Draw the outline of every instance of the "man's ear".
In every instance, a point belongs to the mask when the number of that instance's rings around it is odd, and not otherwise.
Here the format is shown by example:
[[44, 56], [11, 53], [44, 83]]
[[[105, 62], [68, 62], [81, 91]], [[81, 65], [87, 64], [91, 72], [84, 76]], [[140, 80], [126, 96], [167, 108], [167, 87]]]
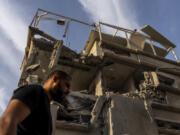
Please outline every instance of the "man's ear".
[[57, 76], [56, 74], [52, 76], [53, 83], [54, 82], [55, 82], [59, 79], [58, 74]]

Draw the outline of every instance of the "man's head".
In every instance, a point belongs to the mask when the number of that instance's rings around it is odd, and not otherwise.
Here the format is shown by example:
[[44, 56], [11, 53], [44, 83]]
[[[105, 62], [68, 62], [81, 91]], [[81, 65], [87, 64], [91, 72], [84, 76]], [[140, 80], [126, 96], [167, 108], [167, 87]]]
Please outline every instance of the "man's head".
[[64, 97], [70, 92], [71, 83], [72, 79], [71, 76], [66, 73], [66, 72], [58, 70], [55, 70], [51, 72], [48, 76], [47, 80], [43, 86], [46, 91], [47, 91], [48, 95], [48, 96], [50, 99], [51, 100], [58, 101], [56, 102], [61, 102]]

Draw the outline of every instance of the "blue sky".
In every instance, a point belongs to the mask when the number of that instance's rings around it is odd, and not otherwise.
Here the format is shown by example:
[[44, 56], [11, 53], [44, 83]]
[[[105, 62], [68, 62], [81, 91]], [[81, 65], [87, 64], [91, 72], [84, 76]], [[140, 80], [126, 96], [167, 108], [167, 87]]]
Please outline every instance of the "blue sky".
[[[0, 66], [0, 116], [1, 116], [8, 103], [13, 91], [17, 87], [17, 83], [20, 75], [20, 68], [24, 53], [24, 49], [26, 45], [27, 31], [29, 25], [37, 9], [40, 8], [51, 11], [85, 21], [91, 23], [97, 23], [98, 21], [102, 21], [123, 27], [135, 29], [136, 28], [138, 29], [144, 25], [149, 24], [158, 30], [177, 46], [175, 50], [180, 59], [180, 54], [178, 53], [180, 50], [179, 44], [180, 42], [179, 34], [180, 36], [180, 16], [179, 18], [180, 10], [179, 6], [180, 4], [180, 0], [156, 0], [152, 1], [148, 0], [95, 0], [97, 1], [89, 0], [52, 0], [54, 1], [46, 0], [38, 0], [34, 1], [30, 0], [0, 0]], [[73, 33], [70, 29], [69, 34], [69, 40], [72, 39], [71, 45], [70, 47], [75, 50], [80, 51], [83, 47], [86, 40], [89, 32], [89, 28], [85, 28], [85, 26], [77, 26], [75, 30], [73, 27]], [[57, 37], [60, 37], [60, 30], [59, 26], [48, 26], [45, 24], [43, 28], [51, 34]], [[170, 54], [169, 58], [173, 59]], [[71, 26], [71, 27], [76, 26], [76, 24]], [[79, 39], [81, 37], [84, 39]]]

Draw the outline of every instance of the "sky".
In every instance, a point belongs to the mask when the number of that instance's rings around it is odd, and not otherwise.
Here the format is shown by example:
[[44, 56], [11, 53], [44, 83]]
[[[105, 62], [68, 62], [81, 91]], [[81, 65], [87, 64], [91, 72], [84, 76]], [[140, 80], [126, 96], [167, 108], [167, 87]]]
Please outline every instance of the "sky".
[[[97, 23], [100, 21], [127, 28], [132, 29], [139, 29], [143, 26], [147, 24], [151, 25], [165, 36], [177, 46], [175, 50], [180, 59], [180, 49], [179, 45], [180, 41], [179, 34], [180, 36], [180, 16], [179, 18], [180, 10], [179, 6], [180, 2], [179, 0], [112, 0], [95, 0], [97, 1], [89, 0], [52, 0], [54, 1], [46, 0], [38, 0], [34, 1], [30, 0], [0, 0], [0, 116], [2, 115], [12, 95], [12, 92], [17, 88], [17, 84], [20, 76], [20, 68], [21, 64], [24, 54], [24, 50], [26, 45], [27, 33], [28, 27], [38, 7], [47, 10], [81, 20], [86, 22], [93, 23]], [[70, 48], [78, 52], [82, 49], [88, 37], [90, 31], [90, 27], [80, 25], [76, 24], [71, 24], [72, 30], [71, 32], [71, 28], [68, 32], [68, 36], [65, 40], [65, 44], [69, 45], [70, 42]], [[48, 25], [45, 21], [42, 24], [42, 29], [48, 33], [60, 39], [62, 34], [62, 29], [58, 26], [52, 23]], [[171, 54], [167, 57], [174, 60]]]

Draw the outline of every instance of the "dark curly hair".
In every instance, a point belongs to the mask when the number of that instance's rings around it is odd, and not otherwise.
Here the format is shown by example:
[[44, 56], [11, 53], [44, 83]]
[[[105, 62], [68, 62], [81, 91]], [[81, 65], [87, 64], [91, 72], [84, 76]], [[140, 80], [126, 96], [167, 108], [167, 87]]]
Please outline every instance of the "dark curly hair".
[[54, 75], [58, 75], [59, 79], [66, 80], [72, 80], [72, 77], [68, 74], [66, 72], [56, 69], [57, 70], [52, 70], [48, 75], [46, 80], [47, 80], [53, 76]]

